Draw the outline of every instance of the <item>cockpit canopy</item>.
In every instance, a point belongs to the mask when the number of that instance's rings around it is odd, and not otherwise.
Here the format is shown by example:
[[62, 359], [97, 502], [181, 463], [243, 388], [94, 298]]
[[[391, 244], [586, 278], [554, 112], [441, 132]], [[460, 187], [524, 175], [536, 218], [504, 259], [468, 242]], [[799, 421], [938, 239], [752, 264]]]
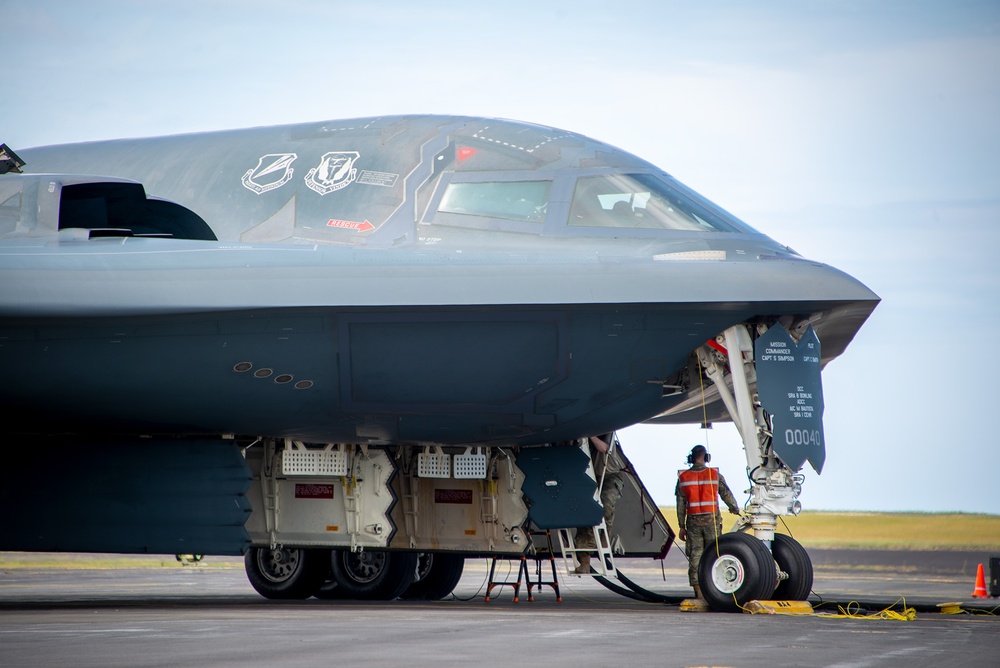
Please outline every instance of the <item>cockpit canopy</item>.
[[712, 232], [746, 232], [746, 226], [727, 213], [710, 204], [676, 182], [672, 184], [652, 174], [613, 174], [600, 176], [583, 177], [578, 179], [575, 187], [568, 222], [569, 226], [678, 230]]
[[[656, 166], [613, 146], [565, 130], [505, 120], [469, 117], [417, 115], [313, 123], [192, 135], [170, 140], [122, 140], [30, 149], [24, 154], [37, 182], [25, 185], [25, 198], [34, 193], [64, 213], [33, 230], [18, 197], [5, 195], [5, 186], [21, 187], [0, 177], [0, 236], [5, 226], [36, 237], [66, 228], [90, 230], [125, 230], [133, 234], [258, 243], [338, 244], [384, 248], [422, 244], [532, 244], [540, 240], [545, 247], [575, 237], [589, 248], [614, 239], [631, 248], [630, 240], [683, 240], [696, 244], [731, 235], [759, 233], [688, 188]], [[189, 210], [171, 212], [140, 192], [142, 183], [150, 192]], [[90, 174], [96, 169], [109, 176], [81, 178], [42, 176], [42, 172]], [[482, 237], [481, 232], [510, 233]]]
[[691, 233], [757, 233], [751, 227], [665, 174], [645, 173], [578, 174], [568, 171], [547, 174], [535, 173], [504, 173], [446, 174], [422, 221], [426, 224], [464, 228], [578, 237], [612, 236], [617, 237], [659, 237], [672, 232]]

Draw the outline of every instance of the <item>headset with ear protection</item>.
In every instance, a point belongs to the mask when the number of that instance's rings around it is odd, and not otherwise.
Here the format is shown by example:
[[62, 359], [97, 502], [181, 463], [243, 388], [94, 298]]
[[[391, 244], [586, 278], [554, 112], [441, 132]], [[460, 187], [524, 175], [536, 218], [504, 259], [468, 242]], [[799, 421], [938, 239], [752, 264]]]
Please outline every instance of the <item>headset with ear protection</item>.
[[711, 458], [711, 455], [704, 446], [699, 444], [693, 447], [691, 453], [688, 454], [687, 459], [687, 464], [694, 464], [694, 460], [695, 456], [698, 451], [704, 453], [704, 460], [706, 464], [710, 462]]

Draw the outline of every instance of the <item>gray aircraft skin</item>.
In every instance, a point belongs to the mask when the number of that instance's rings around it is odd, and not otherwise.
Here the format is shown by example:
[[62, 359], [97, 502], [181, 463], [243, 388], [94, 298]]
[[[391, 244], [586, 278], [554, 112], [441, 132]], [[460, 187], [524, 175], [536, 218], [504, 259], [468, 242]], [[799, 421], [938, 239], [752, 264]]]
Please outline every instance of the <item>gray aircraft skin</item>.
[[880, 300], [863, 284], [830, 266], [801, 257], [686, 188], [662, 170], [626, 152], [570, 132], [501, 119], [402, 115], [145, 139], [116, 140], [19, 150], [27, 173], [0, 176], [0, 392], [7, 434], [220, 435], [287, 437], [315, 443], [341, 442], [532, 445], [579, 438], [648, 420], [701, 421], [700, 390], [685, 380], [693, 350], [734, 323], [811, 322], [823, 344], [823, 363], [840, 355]]
[[[418, 553], [432, 558], [418, 585], [440, 597], [451, 591], [465, 554], [524, 553], [528, 527], [555, 529], [604, 523], [587, 438], [644, 421], [675, 422], [728, 419], [721, 395], [705, 383], [704, 351], [737, 330], [757, 337], [769, 328], [819, 335], [823, 365], [842, 353], [880, 300], [864, 285], [837, 269], [804, 257], [746, 225], [648, 162], [608, 145], [563, 130], [503, 120], [444, 116], [398, 116], [20, 149], [24, 172], [0, 174], [0, 395], [10, 475], [0, 487], [0, 503], [14, 510], [0, 537], [1, 550], [243, 554], [254, 589], [273, 599], [321, 595], [325, 577], [360, 596], [392, 598], [410, 589]], [[614, 525], [624, 553], [649, 556], [668, 550], [674, 534], [632, 470]], [[804, 597], [812, 583], [805, 551], [779, 543], [775, 557], [752, 541], [746, 567], [764, 574], [746, 581], [740, 595], [770, 594], [776, 562]], [[792, 512], [799, 484], [777, 450], [765, 456], [768, 489], [756, 482], [754, 518]], [[283, 468], [297, 456], [349, 460], [349, 467], [318, 474]], [[485, 466], [474, 483], [458, 472], [461, 446]], [[378, 561], [378, 591], [358, 583]], [[0, 155], [0, 167], [19, 166]]]

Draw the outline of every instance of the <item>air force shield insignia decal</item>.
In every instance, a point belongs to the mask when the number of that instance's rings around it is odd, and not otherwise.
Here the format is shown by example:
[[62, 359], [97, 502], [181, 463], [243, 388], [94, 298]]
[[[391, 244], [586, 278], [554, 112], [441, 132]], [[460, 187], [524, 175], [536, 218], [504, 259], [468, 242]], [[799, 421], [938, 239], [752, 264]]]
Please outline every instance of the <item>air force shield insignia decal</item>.
[[298, 155], [294, 153], [284, 153], [280, 154], [267, 154], [260, 157], [256, 167], [246, 172], [241, 179], [244, 186], [258, 195], [280, 187], [291, 179], [294, 171], [291, 166]]
[[318, 166], [311, 169], [305, 177], [305, 181], [307, 186], [321, 195], [339, 190], [351, 184], [357, 178], [357, 170], [354, 166], [355, 162], [361, 155], [356, 151], [343, 151], [341, 152], [329, 152], [324, 154]]

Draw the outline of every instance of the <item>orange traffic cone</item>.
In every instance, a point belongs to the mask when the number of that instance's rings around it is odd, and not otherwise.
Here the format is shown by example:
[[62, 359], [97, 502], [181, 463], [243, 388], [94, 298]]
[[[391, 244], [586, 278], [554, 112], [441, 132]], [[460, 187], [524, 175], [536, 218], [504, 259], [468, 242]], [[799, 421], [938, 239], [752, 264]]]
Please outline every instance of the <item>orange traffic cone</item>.
[[979, 564], [974, 592], [970, 596], [974, 598], [987, 598], [988, 596], [985, 585], [984, 569], [982, 564]]

